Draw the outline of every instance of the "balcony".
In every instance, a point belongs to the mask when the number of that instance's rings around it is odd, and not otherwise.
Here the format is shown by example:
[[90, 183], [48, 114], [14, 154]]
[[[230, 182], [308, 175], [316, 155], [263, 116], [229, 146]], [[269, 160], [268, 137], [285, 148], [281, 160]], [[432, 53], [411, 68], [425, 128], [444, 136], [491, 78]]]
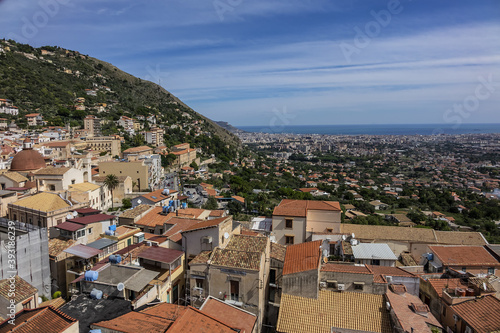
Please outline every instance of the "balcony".
[[447, 288], [449, 289], [443, 289], [442, 299], [449, 305], [458, 304], [468, 300], [472, 300], [476, 298], [472, 289], [472, 293], [469, 289], [456, 288], [454, 289], [450, 288]]

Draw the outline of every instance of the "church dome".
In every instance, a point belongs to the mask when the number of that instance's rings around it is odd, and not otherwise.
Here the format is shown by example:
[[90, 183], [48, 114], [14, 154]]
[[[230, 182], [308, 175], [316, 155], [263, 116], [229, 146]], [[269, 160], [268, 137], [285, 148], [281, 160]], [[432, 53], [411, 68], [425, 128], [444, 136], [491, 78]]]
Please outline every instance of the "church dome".
[[24, 149], [16, 154], [12, 160], [10, 170], [13, 171], [24, 171], [37, 170], [46, 166], [45, 160], [41, 154], [36, 151], [32, 149]]

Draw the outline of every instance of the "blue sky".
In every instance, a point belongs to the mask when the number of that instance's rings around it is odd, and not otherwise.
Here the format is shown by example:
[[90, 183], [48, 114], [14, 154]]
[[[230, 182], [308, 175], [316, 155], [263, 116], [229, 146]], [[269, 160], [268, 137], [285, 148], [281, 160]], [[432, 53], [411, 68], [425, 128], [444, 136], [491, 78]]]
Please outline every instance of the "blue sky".
[[126, 0], [42, 0], [36, 1], [14, 0], [0, 0], [0, 37], [9, 38], [35, 46], [56, 45], [81, 52], [111, 63], [129, 73], [161, 84], [197, 111], [214, 120], [224, 120], [236, 125], [271, 125], [279, 121], [283, 125], [320, 124], [389, 124], [412, 123], [500, 123], [500, 1], [445, 1], [403, 0], [399, 1], [311, 0], [148, 0], [139, 2]]

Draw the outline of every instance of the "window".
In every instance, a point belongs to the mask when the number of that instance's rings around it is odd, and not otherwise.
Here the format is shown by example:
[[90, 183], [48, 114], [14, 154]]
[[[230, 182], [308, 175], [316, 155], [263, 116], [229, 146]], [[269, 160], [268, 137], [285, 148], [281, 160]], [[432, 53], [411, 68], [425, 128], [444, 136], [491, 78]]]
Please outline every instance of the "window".
[[92, 234], [92, 228], [89, 228], [88, 230], [88, 234]]
[[285, 236], [285, 243], [286, 245], [290, 245], [294, 244], [294, 236]]
[[195, 286], [196, 288], [203, 289], [203, 279], [196, 279]]
[[76, 182], [75, 178], [74, 180], [73, 178], [71, 181], [71, 184], [75, 184]]
[[466, 267], [462, 267], [461, 271], [462, 270], [464, 272], [466, 272]]
[[380, 266], [380, 260], [376, 259], [372, 259], [372, 265]]
[[354, 290], [361, 290], [362, 292], [364, 285], [364, 283], [360, 282], [354, 282]]
[[239, 281], [235, 281], [231, 280], [230, 283], [230, 299], [234, 301], [238, 301], [239, 299]]
[[285, 228], [288, 229], [293, 229], [293, 219], [285, 219]]
[[494, 275], [495, 271], [494, 267], [489, 267], [488, 270], [488, 275]]
[[55, 185], [49, 185], [49, 190], [51, 191], [55, 191], [56, 187], [55, 189]]
[[338, 283], [337, 285], [337, 281], [333, 280], [327, 280], [327, 288], [330, 289], [337, 289]]
[[270, 269], [269, 283], [274, 284], [276, 283], [276, 269]]

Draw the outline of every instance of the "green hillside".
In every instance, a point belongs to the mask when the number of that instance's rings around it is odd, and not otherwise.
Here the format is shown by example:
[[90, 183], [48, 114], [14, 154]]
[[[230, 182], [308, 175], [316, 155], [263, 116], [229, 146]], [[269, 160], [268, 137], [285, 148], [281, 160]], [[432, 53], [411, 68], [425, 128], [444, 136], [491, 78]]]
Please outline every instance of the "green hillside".
[[[123, 115], [132, 117], [156, 115], [157, 123], [166, 128], [165, 142], [167, 146], [183, 142], [190, 142], [193, 146], [211, 150], [234, 150], [240, 147], [240, 142], [236, 136], [190, 108], [177, 98], [157, 84], [137, 78], [108, 63], [77, 52], [55, 47], [34, 48], [25, 44], [19, 44], [11, 40], [0, 40], [3, 52], [0, 51], [0, 98], [10, 99], [20, 110], [20, 117], [5, 115], [1, 117], [14, 119], [19, 126], [26, 128], [27, 124], [24, 115], [30, 113], [41, 113], [48, 125], [61, 126], [83, 127], [83, 119], [90, 114], [109, 120], [102, 130], [105, 135], [120, 133], [120, 129], [113, 123]], [[86, 98], [84, 102], [85, 110], [77, 110], [75, 100], [80, 97]], [[146, 129], [150, 126], [150, 122], [143, 120]]]

